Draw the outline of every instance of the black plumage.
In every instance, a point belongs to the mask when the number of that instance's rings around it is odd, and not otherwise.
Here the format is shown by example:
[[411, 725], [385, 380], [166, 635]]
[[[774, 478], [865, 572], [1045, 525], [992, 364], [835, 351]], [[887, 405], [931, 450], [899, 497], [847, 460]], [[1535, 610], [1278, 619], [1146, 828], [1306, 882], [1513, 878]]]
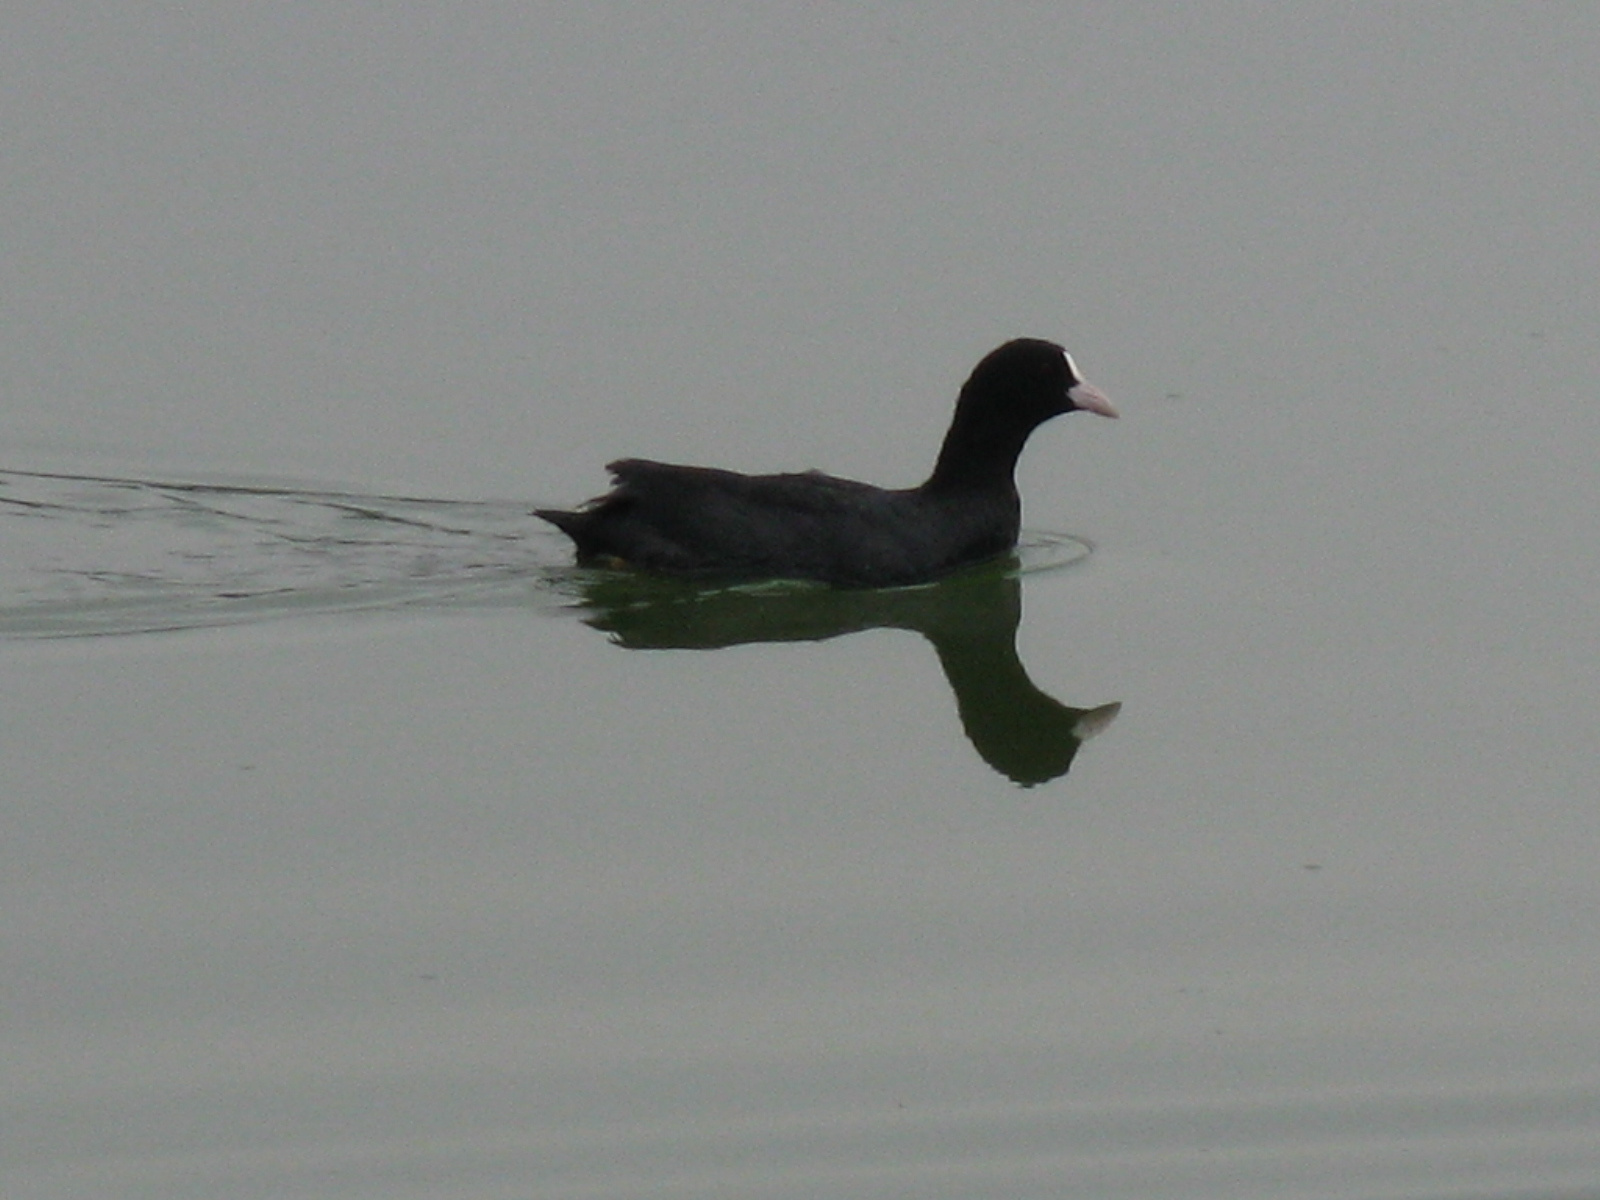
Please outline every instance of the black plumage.
[[760, 475], [631, 459], [609, 464], [615, 488], [576, 511], [538, 510], [537, 514], [573, 538], [580, 564], [622, 566], [674, 576], [815, 580], [842, 587], [883, 587], [921, 583], [1012, 550], [1020, 529], [1021, 505], [1014, 478], [1016, 462], [1032, 430], [1051, 417], [1076, 410], [1116, 416], [1105, 396], [1082, 380], [1070, 356], [1056, 343], [1022, 338], [1001, 346], [981, 360], [961, 391], [951, 425], [929, 479], [916, 488], [888, 489], [814, 472]]

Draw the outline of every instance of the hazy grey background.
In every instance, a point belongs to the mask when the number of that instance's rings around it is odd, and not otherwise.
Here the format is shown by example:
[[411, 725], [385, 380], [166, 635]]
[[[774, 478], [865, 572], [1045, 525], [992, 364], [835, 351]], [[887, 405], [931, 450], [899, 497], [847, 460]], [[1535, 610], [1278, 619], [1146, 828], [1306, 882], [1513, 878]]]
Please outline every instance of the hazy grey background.
[[[1197, 403], [1392, 405], [1396, 374], [1440, 359], [1439, 391], [1498, 376], [1507, 405], [1526, 393], [1523, 338], [1541, 332], [1547, 360], [1586, 336], [1595, 275], [1595, 16], [1587, 6], [1009, 6], [1003, 13], [967, 6], [476, 5], [453, 9], [395, 5], [36, 6], [4, 17], [5, 188], [2, 377], [6, 444], [77, 449], [93, 439], [119, 455], [477, 493], [588, 494], [606, 457], [623, 451], [812, 465], [907, 478], [924, 470], [955, 383], [991, 343], [1022, 332], [1058, 336], [1134, 411], [1174, 391]], [[1150, 453], [1130, 436], [1096, 454]], [[1552, 365], [1572, 387], [1586, 380], [1569, 359]]]
[[1021, 657], [1037, 684], [1069, 705], [1125, 705], [1063, 780], [1022, 793], [972, 754], [928, 646], [904, 632], [703, 654], [623, 652], [531, 590], [528, 608], [282, 623], [180, 635], [5, 644], [0, 715], [0, 1181], [8, 1197], [973, 1196], [1587, 1196], [1600, 1184], [1600, 773], [1595, 769], [1600, 428], [1600, 10], [1590, 5], [778, 6], [40, 6], [0, 15], [0, 468], [327, 483], [424, 495], [576, 501], [603, 486], [602, 463], [622, 454], [915, 482], [928, 468], [957, 386], [982, 352], [1018, 333], [1061, 338], [1125, 413], [1121, 423], [1063, 419], [1036, 436], [1021, 469], [1028, 523], [1094, 539], [1087, 565], [1025, 581]]

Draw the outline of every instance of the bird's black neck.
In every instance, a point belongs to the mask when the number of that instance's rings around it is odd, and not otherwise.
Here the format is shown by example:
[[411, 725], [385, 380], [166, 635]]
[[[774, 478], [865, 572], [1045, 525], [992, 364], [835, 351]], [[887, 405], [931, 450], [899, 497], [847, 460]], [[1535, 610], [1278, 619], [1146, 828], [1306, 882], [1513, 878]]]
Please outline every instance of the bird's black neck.
[[1012, 422], [995, 422], [993, 413], [980, 413], [963, 398], [957, 409], [931, 475], [923, 487], [931, 491], [1014, 486], [1015, 466], [1033, 427], [1023, 428]]

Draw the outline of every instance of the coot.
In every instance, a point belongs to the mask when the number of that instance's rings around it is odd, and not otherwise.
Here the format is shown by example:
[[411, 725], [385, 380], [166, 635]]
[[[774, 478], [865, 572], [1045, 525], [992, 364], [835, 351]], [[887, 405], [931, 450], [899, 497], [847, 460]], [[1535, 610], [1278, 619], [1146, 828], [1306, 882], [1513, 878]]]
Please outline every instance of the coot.
[[1016, 339], [1001, 346], [981, 360], [961, 391], [952, 421], [930, 478], [916, 488], [891, 490], [815, 472], [752, 476], [724, 470], [629, 459], [608, 464], [615, 488], [575, 511], [536, 510], [573, 539], [580, 565], [621, 566], [673, 576], [812, 580], [849, 588], [901, 586], [928, 581], [1014, 549], [1020, 528], [1021, 505], [1014, 478], [1015, 464], [1028, 437], [1039, 424], [1059, 414], [1080, 410], [1114, 418], [1117, 414], [1101, 391], [1084, 382], [1069, 354], [1059, 345], [1039, 339]]

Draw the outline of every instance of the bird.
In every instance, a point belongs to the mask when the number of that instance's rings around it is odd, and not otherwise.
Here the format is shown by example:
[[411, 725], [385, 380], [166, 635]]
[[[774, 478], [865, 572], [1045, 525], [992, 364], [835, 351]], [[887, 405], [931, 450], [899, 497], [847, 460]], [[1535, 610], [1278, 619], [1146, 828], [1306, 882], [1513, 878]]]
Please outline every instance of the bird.
[[802, 580], [850, 589], [900, 587], [926, 583], [1014, 550], [1022, 516], [1014, 469], [1027, 440], [1036, 427], [1059, 414], [1082, 410], [1114, 419], [1118, 414], [1103, 392], [1086, 382], [1071, 356], [1061, 345], [1035, 337], [1008, 341], [982, 358], [963, 386], [932, 472], [920, 486], [892, 490], [815, 471], [759, 475], [628, 458], [608, 464], [614, 488], [574, 510], [536, 509], [533, 514], [556, 526], [573, 541], [579, 566], [623, 568], [655, 575], [716, 580]]

